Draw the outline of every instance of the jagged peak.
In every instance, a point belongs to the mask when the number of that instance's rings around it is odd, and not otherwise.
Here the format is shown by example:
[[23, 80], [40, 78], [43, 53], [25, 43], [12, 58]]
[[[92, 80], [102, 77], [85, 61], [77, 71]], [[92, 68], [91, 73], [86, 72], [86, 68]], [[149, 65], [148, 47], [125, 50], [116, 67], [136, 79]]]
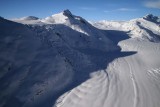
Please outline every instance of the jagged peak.
[[52, 15], [52, 17], [59, 16], [69, 17], [67, 18], [72, 17], [73, 19], [74, 15], [67, 9], [65, 10], [62, 11], [62, 12], [55, 14]]
[[159, 23], [160, 22], [160, 18], [157, 16], [152, 15], [154, 14], [147, 14], [147, 15], [143, 17], [143, 19], [154, 22], [158, 22]]
[[72, 13], [67, 9], [63, 11], [63, 15], [68, 16], [72, 16], [73, 17]]

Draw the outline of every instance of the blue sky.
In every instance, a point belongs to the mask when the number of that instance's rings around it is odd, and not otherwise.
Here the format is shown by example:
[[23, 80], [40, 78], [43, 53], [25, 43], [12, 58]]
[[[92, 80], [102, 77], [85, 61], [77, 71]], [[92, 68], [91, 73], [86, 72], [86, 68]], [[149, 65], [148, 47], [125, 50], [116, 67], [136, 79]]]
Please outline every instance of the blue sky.
[[151, 13], [155, 15], [160, 16], [160, 0], [0, 0], [0, 16], [4, 17], [9, 19], [22, 17], [27, 16], [36, 16], [42, 18], [49, 16], [53, 14], [58, 13], [64, 10], [65, 9], [69, 9], [73, 14], [81, 16], [86, 19], [91, 21], [98, 20], [129, 20], [135, 18], [141, 17], [149, 13]]

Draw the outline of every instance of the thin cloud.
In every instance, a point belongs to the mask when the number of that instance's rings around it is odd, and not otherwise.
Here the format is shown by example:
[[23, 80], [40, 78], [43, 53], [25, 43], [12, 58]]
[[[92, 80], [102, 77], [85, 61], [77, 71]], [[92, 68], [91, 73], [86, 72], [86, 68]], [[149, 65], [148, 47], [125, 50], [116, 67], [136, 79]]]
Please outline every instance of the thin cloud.
[[97, 8], [87, 7], [80, 7], [81, 10], [89, 10], [90, 11], [97, 10]]
[[117, 11], [137, 11], [137, 9], [124, 8], [119, 8], [121, 9], [117, 9]]
[[111, 10], [107, 10], [103, 11], [106, 13], [110, 12], [114, 12], [121, 11], [126, 12], [131, 11], [129, 12], [133, 11], [137, 11], [137, 9], [125, 8], [118, 8], [120, 9]]
[[144, 2], [144, 5], [149, 8], [155, 8], [160, 9], [160, 0], [153, 0], [155, 1], [150, 1]]

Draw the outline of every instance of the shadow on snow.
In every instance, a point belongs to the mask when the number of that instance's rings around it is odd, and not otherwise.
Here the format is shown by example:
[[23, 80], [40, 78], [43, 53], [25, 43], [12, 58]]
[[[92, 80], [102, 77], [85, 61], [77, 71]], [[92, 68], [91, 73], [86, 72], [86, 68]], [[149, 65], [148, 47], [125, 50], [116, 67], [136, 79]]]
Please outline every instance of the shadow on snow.
[[[99, 70], [103, 70], [107, 68], [108, 64], [110, 63], [117, 58], [129, 56], [137, 53], [135, 52], [121, 52], [120, 47], [117, 46], [118, 50], [109, 52], [108, 51], [90, 48], [89, 43], [88, 43], [91, 38], [91, 37], [76, 31], [64, 25], [55, 25], [51, 27], [55, 28], [60, 30], [62, 31], [54, 31], [54, 28], [50, 31], [44, 28], [48, 25], [44, 26], [29, 26], [29, 30], [30, 29], [37, 34], [37, 37], [41, 39], [42, 43], [47, 44], [49, 48], [55, 55], [50, 55], [51, 58], [57, 56], [62, 57], [69, 66], [71, 66], [73, 71], [72, 80], [68, 85], [55, 91], [51, 91], [46, 98], [42, 100], [35, 105], [33, 106], [42, 107], [52, 107], [55, 103], [58, 98], [63, 94], [71, 90], [76, 87], [90, 78], [90, 73], [95, 72]], [[35, 61], [33, 61], [38, 59], [33, 59], [33, 60], [30, 65], [31, 66], [38, 66], [37, 67], [41, 66], [41, 70], [32, 69], [25, 79], [22, 81], [24, 81], [21, 87], [17, 88], [15, 88], [15, 90], [8, 99], [7, 104], [3, 107], [12, 107], [10, 106], [22, 107], [25, 103], [25, 101], [19, 101], [17, 97], [16, 97], [19, 92], [24, 93], [25, 90], [30, 90], [38, 81], [38, 84], [42, 84], [44, 82], [42, 77], [38, 80], [36, 80], [37, 78], [45, 76], [46, 74], [43, 67], [47, 63], [41, 63], [41, 61], [45, 60], [44, 57], [39, 57], [38, 62], [36, 62], [37, 65], [35, 65]], [[109, 39], [113, 41], [116, 44], [120, 41], [124, 40], [129, 38], [129, 37], [126, 32], [110, 30], [106, 30], [108, 31], [103, 31]], [[0, 78], [0, 80], [2, 84], [1, 88], [1, 90], [5, 84], [5, 88], [10, 86], [5, 83], [6, 79], [11, 82], [9, 78], [12, 76], [18, 75], [19, 72], [23, 72], [20, 70], [14, 69], [14, 71], [7, 73], [3, 78]], [[64, 80], [68, 78], [68, 77], [64, 75], [64, 77], [56, 79], [56, 83], [51, 84], [53, 88], [58, 86], [59, 85], [63, 85]], [[52, 72], [53, 78], [56, 76], [58, 72], [63, 72], [58, 70], [59, 71], [54, 71]], [[76, 45], [75, 43], [74, 46], [71, 46], [70, 42], [74, 43], [76, 40]], [[80, 48], [77, 44], [82, 45], [86, 48]], [[50, 37], [56, 37], [58, 38], [53, 38], [52, 41], [48, 38]], [[65, 34], [62, 33], [64, 28], [66, 30]], [[46, 88], [45, 92], [49, 91]], [[71, 31], [74, 34], [70, 34]], [[24, 65], [26, 64], [22, 64], [20, 65]], [[26, 96], [30, 93], [26, 94]], [[22, 96], [25, 97], [25, 95]], [[30, 81], [33, 80], [35, 81]]]

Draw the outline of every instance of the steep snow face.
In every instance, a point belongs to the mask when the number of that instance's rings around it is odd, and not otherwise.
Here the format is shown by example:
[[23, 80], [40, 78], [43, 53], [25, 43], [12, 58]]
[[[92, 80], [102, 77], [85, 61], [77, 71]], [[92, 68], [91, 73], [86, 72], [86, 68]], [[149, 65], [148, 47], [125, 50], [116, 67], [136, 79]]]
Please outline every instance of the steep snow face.
[[[57, 38], [62, 39], [60, 40], [66, 42], [69, 47], [75, 48], [79, 48], [84, 50], [85, 49], [91, 49], [105, 51], [112, 51], [121, 49], [119, 48], [102, 33], [99, 33], [100, 31], [98, 33], [96, 31], [92, 31], [97, 33], [97, 35], [97, 36], [94, 35], [88, 36], [80, 32], [78, 32], [74, 30], [67, 26], [60, 24], [56, 24], [52, 25], [46, 25], [40, 26], [34, 25], [30, 25], [30, 28], [43, 38], [49, 38], [49, 42], [53, 44], [53, 45], [57, 43], [58, 42]], [[103, 36], [105, 37], [100, 37]]]
[[82, 18], [77, 16], [73, 15], [72, 14], [69, 10], [64, 10], [64, 11], [58, 14], [53, 15], [50, 17], [46, 17], [48, 18], [42, 19], [43, 24], [44, 23], [51, 24], [64, 24], [79, 32], [83, 33], [89, 36], [91, 31], [89, 30], [88, 26], [92, 26], [90, 25], [89, 24], [89, 23]]
[[101, 29], [110, 30], [115, 30], [124, 31], [128, 32], [128, 35], [133, 38], [140, 40], [155, 42], [160, 42], [160, 31], [159, 18], [155, 16], [151, 15], [148, 15], [142, 18], [135, 19], [128, 21], [119, 22], [117, 21], [102, 21], [93, 23], [94, 26]]

